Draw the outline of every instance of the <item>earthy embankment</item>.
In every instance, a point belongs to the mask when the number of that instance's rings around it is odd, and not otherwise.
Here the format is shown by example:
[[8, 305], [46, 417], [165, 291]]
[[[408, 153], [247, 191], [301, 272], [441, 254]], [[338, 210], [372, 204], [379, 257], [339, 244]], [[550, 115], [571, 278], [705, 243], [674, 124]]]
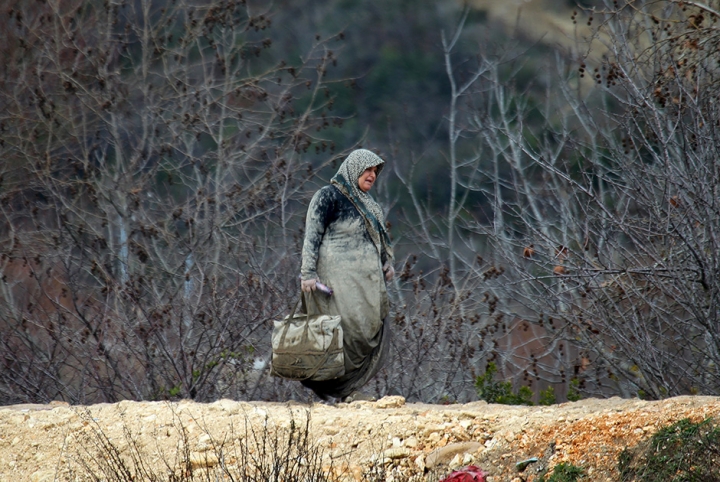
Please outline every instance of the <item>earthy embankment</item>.
[[[237, 449], [243, 440], [285, 440], [292, 421], [302, 429], [308, 416], [312, 448], [324, 470], [333, 470], [340, 480], [359, 480], [381, 470], [386, 480], [434, 480], [455, 465], [477, 464], [490, 474], [489, 481], [534, 481], [540, 468], [565, 461], [584, 468], [592, 481], [617, 480], [616, 463], [620, 450], [652, 435], [657, 429], [683, 418], [698, 420], [720, 413], [720, 397], [681, 397], [655, 402], [614, 398], [605, 400], [591, 399], [545, 407], [515, 407], [478, 402], [461, 405], [406, 404], [402, 397], [387, 397], [375, 402], [358, 402], [338, 405], [220, 401], [208, 404], [189, 402], [126, 402], [79, 407], [62, 404], [0, 406], [0, 481], [23, 481], [84, 480], [96, 455], [111, 446], [126, 458], [139, 451], [150, 470], [158, 474], [166, 471], [216, 469], [222, 464], [235, 471], [244, 454], [255, 453], [255, 449]], [[533, 457], [541, 459], [519, 474], [515, 463]], [[110, 445], [97, 449], [101, 440]]]

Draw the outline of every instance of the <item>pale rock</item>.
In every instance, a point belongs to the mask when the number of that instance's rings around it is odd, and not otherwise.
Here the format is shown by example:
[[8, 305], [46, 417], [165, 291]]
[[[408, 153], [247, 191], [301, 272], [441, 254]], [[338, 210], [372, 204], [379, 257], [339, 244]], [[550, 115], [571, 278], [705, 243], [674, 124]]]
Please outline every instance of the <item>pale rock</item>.
[[[459, 413], [458, 417], [460, 418], [464, 418], [473, 420], [477, 418], [479, 415], [478, 413], [474, 411], [464, 410]], [[486, 404], [487, 403], [483, 401], [483, 403], [485, 403]], [[469, 403], [468, 406], [470, 405]]]
[[213, 403], [212, 405], [222, 410], [229, 412], [237, 412], [239, 405], [237, 401], [226, 399], [222, 399]]
[[417, 467], [422, 471], [424, 472], [426, 467], [425, 460], [425, 456], [421, 454], [421, 455], [416, 458], [415, 458], [414, 462]]
[[81, 421], [76, 421], [78, 422], [72, 422], [66, 429], [70, 432], [75, 432], [80, 431], [84, 428], [85, 424]]
[[212, 447], [212, 437], [208, 434], [202, 434], [198, 439], [195, 449], [198, 452], [205, 452], [209, 451]]
[[386, 396], [375, 402], [375, 406], [382, 409], [391, 408], [397, 408], [405, 405], [406, 401], [404, 397], [400, 396]]
[[9, 418], [8, 422], [12, 425], [19, 425], [23, 423], [27, 419], [27, 415], [18, 415], [12, 414]]
[[437, 432], [431, 432], [427, 438], [430, 443], [435, 444], [440, 441], [440, 439], [443, 437]]
[[54, 470], [40, 470], [35, 472], [30, 475], [30, 482], [54, 482], [56, 474]]
[[125, 412], [133, 408], [134, 402], [129, 400], [124, 400], [117, 403], [117, 410], [120, 412]]
[[404, 447], [393, 447], [388, 449], [383, 452], [383, 456], [390, 459], [399, 459], [408, 457], [411, 453], [409, 449]]
[[418, 440], [415, 436], [411, 436], [404, 441], [404, 446], [411, 448], [416, 448], [419, 444]]
[[219, 461], [217, 455], [211, 452], [192, 452], [189, 458], [190, 464], [193, 469], [207, 467], [212, 467], [218, 464]]
[[427, 455], [425, 462], [427, 466], [431, 468], [437, 465], [442, 464], [455, 459], [458, 455], [460, 463], [463, 459], [464, 454], [471, 454], [476, 452], [483, 446], [478, 442], [463, 442], [461, 443], [454, 443], [438, 449], [434, 450]]
[[36, 426], [38, 430], [49, 430], [59, 425], [57, 423], [53, 421], [43, 421], [38, 423]]
[[430, 435], [434, 432], [440, 432], [444, 430], [444, 428], [442, 425], [438, 425], [432, 424], [433, 425], [428, 425], [424, 426], [421, 433], [425, 436], [429, 436]]

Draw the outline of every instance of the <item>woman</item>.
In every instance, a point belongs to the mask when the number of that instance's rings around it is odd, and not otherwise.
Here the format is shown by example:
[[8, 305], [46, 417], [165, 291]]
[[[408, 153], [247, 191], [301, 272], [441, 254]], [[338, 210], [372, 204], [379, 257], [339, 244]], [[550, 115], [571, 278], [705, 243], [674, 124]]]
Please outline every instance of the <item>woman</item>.
[[[385, 283], [394, 277], [393, 255], [381, 208], [368, 193], [383, 168], [384, 161], [370, 150], [360, 149], [350, 153], [331, 180], [331, 184], [322, 188], [313, 196], [308, 209], [301, 270], [302, 285], [308, 314], [341, 315], [346, 375], [336, 379], [325, 381], [302, 381], [303, 385], [311, 389], [321, 398], [335, 397], [348, 401], [368, 398], [357, 390], [369, 381], [382, 366], [390, 342], [386, 320], [389, 308]], [[333, 295], [329, 296], [316, 289], [316, 282], [321, 282], [333, 289]]]

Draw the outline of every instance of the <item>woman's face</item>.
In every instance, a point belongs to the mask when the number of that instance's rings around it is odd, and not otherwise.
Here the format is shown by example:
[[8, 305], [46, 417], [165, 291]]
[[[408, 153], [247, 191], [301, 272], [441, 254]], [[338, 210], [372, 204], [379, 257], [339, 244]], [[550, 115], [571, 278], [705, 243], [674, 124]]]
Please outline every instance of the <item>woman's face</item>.
[[358, 179], [358, 185], [360, 189], [364, 192], [368, 192], [373, 185], [377, 177], [377, 173], [378, 169], [376, 165], [368, 168], [362, 173]]

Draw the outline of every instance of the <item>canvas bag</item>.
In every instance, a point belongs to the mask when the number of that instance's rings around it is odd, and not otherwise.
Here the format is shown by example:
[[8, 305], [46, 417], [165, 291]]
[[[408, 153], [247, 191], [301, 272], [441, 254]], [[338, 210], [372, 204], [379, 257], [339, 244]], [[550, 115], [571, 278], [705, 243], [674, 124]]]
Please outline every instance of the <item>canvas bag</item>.
[[340, 316], [295, 314], [300, 300], [298, 300], [290, 315], [279, 321], [275, 320], [271, 339], [272, 351], [271, 374], [278, 377], [294, 380], [310, 380], [321, 381], [333, 379], [344, 375], [345, 371], [344, 366], [343, 335]]

